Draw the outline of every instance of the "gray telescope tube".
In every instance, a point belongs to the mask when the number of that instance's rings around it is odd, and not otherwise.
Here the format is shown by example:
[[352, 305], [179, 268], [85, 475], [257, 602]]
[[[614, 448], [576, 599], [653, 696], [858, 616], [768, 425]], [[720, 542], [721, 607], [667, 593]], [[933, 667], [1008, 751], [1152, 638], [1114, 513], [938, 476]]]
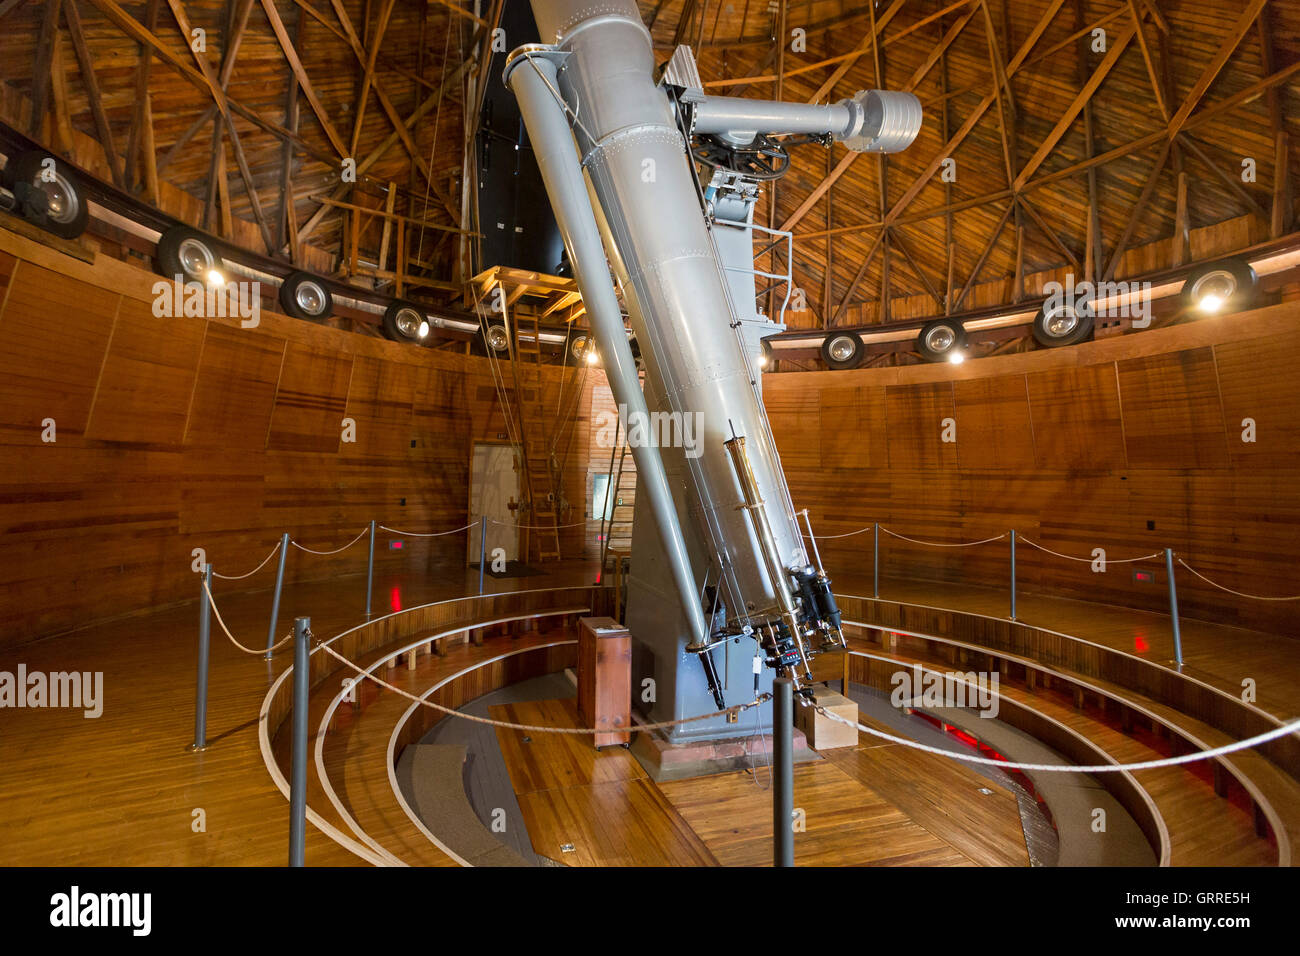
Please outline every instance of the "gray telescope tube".
[[[626, 332], [574, 142], [562, 106], [553, 91], [558, 89], [555, 64], [548, 54], [524, 51], [516, 54], [507, 68], [507, 85], [516, 95], [525, 127], [565, 244], [615, 400], [627, 409], [630, 417], [649, 417]], [[635, 444], [631, 449], [638, 473], [638, 493], [648, 502], [669, 563], [693, 642], [703, 644], [708, 638], [702, 608], [669, 484], [657, 447]]]

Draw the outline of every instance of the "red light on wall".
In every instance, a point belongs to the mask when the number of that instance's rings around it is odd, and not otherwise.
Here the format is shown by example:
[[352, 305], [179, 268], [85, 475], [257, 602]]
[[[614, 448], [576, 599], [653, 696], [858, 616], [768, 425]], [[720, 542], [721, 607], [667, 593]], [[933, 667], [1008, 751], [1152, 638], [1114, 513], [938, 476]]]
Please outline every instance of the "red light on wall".
[[1134, 648], [1137, 653], [1145, 653], [1150, 650], [1150, 646], [1143, 632], [1139, 631], [1134, 634]]
[[1153, 572], [1142, 570], [1134, 570], [1134, 578], [1135, 582], [1144, 583], [1150, 583], [1155, 580]]
[[389, 543], [390, 550], [401, 550], [403, 547], [403, 542], [400, 540], [391, 540]]
[[400, 587], [394, 586], [390, 592], [390, 607], [393, 612], [400, 612], [402, 609], [402, 605], [400, 591]]

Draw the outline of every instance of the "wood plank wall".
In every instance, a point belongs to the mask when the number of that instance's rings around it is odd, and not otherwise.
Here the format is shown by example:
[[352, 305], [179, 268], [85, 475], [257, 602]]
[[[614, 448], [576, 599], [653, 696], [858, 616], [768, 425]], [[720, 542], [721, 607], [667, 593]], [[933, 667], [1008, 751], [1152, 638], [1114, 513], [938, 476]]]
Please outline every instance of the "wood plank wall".
[[[343, 332], [263, 311], [259, 327], [243, 330], [235, 319], [155, 318], [152, 274], [101, 254], [92, 266], [0, 229], [0, 583], [0, 648], [133, 611], [198, 596], [191, 549], [202, 547], [218, 572], [239, 575], [255, 566], [286, 530], [307, 546], [324, 551], [345, 543], [371, 520], [409, 531], [448, 530], [468, 523], [471, 442], [504, 439], [506, 430], [487, 360]], [[431, 539], [407, 538], [400, 553], [377, 546], [378, 569], [462, 573], [467, 537], [462, 534]], [[564, 467], [565, 493], [579, 522], [585, 513], [591, 388], [604, 376], [586, 375]], [[314, 556], [291, 550], [286, 574], [294, 582], [365, 571], [364, 541], [336, 557]], [[565, 557], [587, 557], [587, 530], [579, 526], [562, 534]], [[222, 589], [271, 586], [274, 565], [247, 582], [222, 584]], [[356, 442], [342, 442], [343, 418], [356, 422]], [[42, 441], [45, 419], [54, 419], [56, 442]], [[548, 370], [548, 398], [559, 386]]]
[[[766, 375], [763, 391], [796, 507], [809, 507], [819, 534], [848, 532], [877, 521], [911, 538], [969, 542], [1013, 528], [1062, 554], [1088, 556], [1099, 546], [1112, 561], [1171, 547], [1191, 565], [1229, 588], [1261, 595], [1300, 594], [1300, 481], [1300, 340], [1295, 333], [1300, 304], [1286, 304], [1083, 345], [950, 365]], [[1017, 572], [1023, 589], [1155, 610], [1168, 607], [1163, 562], [1140, 564], [1154, 579], [1135, 582], [1132, 565], [1111, 563], [1103, 573], [1020, 546]], [[883, 575], [1007, 587], [1008, 558], [1006, 542], [972, 548], [922, 548], [882, 536]], [[1209, 588], [1179, 567], [1177, 576], [1182, 612], [1194, 617], [1300, 636], [1298, 602], [1252, 602]], [[871, 534], [822, 543], [828, 570], [871, 576]], [[1243, 419], [1255, 421], [1256, 441], [1243, 442]], [[956, 442], [943, 442], [944, 419], [953, 419]]]

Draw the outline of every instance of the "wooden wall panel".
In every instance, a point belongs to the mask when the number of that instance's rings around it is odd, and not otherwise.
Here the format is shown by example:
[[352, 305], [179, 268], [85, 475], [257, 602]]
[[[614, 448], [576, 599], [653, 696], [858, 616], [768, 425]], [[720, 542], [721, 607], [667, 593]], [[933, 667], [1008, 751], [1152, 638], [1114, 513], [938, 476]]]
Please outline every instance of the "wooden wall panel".
[[1099, 471], [1125, 467], [1125, 455], [1118, 389], [1114, 364], [1059, 368], [1030, 373], [1026, 378], [1032, 417], [1036, 464], [1043, 469]]
[[185, 438], [186, 443], [217, 446], [229, 449], [252, 450], [265, 449], [277, 384], [284, 358], [285, 340], [257, 330], [234, 328], [209, 322], [204, 339], [200, 370], [194, 391]]
[[204, 322], [184, 316], [168, 319], [163, 330], [147, 304], [135, 300], [123, 298], [102, 372], [94, 411], [85, 436], [96, 440], [175, 445], [183, 440], [204, 334]]
[[[886, 416], [888, 424], [889, 464], [891, 468], [952, 467], [958, 462], [956, 442], [944, 441], [945, 421], [951, 419], [955, 422], [955, 409], [951, 383], [944, 382], [912, 385], [889, 386], [886, 390]], [[958, 426], [954, 433], [958, 442], [962, 434]]]
[[1202, 348], [1161, 355], [1145, 356], [1117, 363], [1129, 468], [1164, 468], [1177, 467], [1209, 469], [1227, 467], [1227, 453], [1224, 441], [1224, 426], [1213, 349]]
[[336, 452], [339, 447], [353, 367], [353, 357], [298, 343], [289, 342], [273, 408], [268, 448], [276, 451]]
[[959, 439], [957, 453], [962, 469], [1012, 470], [1033, 468], [1035, 462], [1033, 432], [1025, 378], [1022, 374], [989, 378], [961, 380], [952, 383]]
[[[819, 535], [867, 532], [820, 542], [830, 574], [870, 581], [873, 522], [910, 537], [945, 543], [985, 539], [1015, 528], [1022, 536], [1017, 572], [1022, 589], [1159, 611], [1168, 609], [1162, 551], [1165, 547], [1228, 588], [1268, 596], [1300, 593], [1294, 569], [1300, 561], [1300, 378], [1300, 349], [1292, 332], [1300, 307], [1286, 303], [1265, 309], [1062, 349], [984, 359], [963, 364], [766, 375], [762, 386], [769, 406], [788, 410], [791, 393], [804, 403], [819, 395], [821, 415], [778, 435], [783, 456], [788, 442], [820, 439], [826, 466], [786, 467], [795, 506], [809, 508]], [[968, 548], [931, 548], [881, 534], [883, 575], [1006, 588], [1009, 559], [1006, 539]], [[1299, 603], [1249, 601], [1209, 586], [1179, 566], [1176, 571], [1183, 615], [1300, 636]], [[838, 443], [851, 422], [872, 419], [868, 397], [887, 389], [891, 399], [883, 440], [891, 451], [887, 468], [862, 451], [840, 451]], [[950, 464], [928, 450], [945, 388], [951, 388], [958, 430], [957, 462]], [[1077, 559], [1104, 549], [1105, 571], [1038, 551], [1024, 538]], [[1258, 443], [1242, 444], [1240, 421], [1250, 415], [1258, 424]], [[1152, 580], [1136, 581], [1133, 564], [1115, 562], [1154, 553], [1159, 556], [1137, 564]]]
[[81, 435], [85, 429], [121, 295], [25, 262], [18, 264], [0, 321], [0, 425], [12, 426], [15, 437], [28, 442], [41, 442], [41, 422], [47, 418], [55, 419], [58, 438], [65, 439]]
[[[1228, 453], [1234, 466], [1240, 470], [1254, 466], [1300, 466], [1300, 396], [1300, 344], [1293, 331], [1263, 339], [1227, 341], [1214, 345], [1221, 391]], [[1248, 418], [1254, 421], [1255, 442], [1243, 442], [1244, 421]]]
[[888, 467], [885, 388], [822, 388], [819, 412], [820, 464], [826, 468], [850, 468], [861, 469], [884, 468]]
[[[372, 520], [406, 532], [446, 531], [469, 523], [468, 480], [472, 441], [495, 438], [506, 430], [489, 368], [482, 359], [359, 336], [263, 311], [257, 329], [240, 329], [237, 319], [158, 319], [151, 311], [154, 275], [103, 256], [90, 265], [0, 229], [0, 582], [0, 648], [154, 605], [196, 598], [192, 550], [199, 547], [222, 574], [241, 574], [256, 566], [286, 530], [304, 546], [326, 551], [344, 544]], [[604, 380], [600, 371], [547, 369], [544, 396], [553, 409], [563, 374], [568, 427], [563, 459], [565, 512], [561, 544], [566, 559], [594, 555], [584, 522], [591, 388]], [[391, 572], [463, 573], [467, 536], [463, 533], [433, 538], [406, 537], [401, 551], [390, 551], [382, 532], [376, 557], [378, 579]], [[291, 582], [364, 575], [366, 550], [361, 542], [338, 555], [289, 554], [285, 573]], [[270, 587], [275, 563], [243, 582], [219, 582], [216, 593]], [[58, 418], [58, 443], [40, 442], [40, 418]], [[357, 445], [339, 442], [344, 414], [357, 418]]]

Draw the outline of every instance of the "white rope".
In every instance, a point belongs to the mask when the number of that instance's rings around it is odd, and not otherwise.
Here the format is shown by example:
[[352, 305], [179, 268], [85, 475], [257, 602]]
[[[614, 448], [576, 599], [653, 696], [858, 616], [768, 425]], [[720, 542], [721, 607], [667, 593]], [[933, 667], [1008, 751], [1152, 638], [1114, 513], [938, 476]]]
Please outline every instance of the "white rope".
[[488, 518], [489, 522], [505, 527], [534, 530], [557, 530], [583, 526], [589, 523], [588, 520], [567, 524], [545, 525], [535, 525], [515, 524], [507, 522], [503, 522], [493, 518]]
[[202, 580], [202, 585], [207, 595], [212, 612], [222, 630], [234, 646], [245, 653], [252, 655], [261, 655], [270, 653], [279, 648], [292, 639], [294, 635], [292, 631], [283, 639], [268, 649], [252, 649], [245, 646], [236, 639], [226, 625], [218, 609], [214, 598], [206, 580]]
[[948, 543], [944, 542], [935, 542], [912, 538], [899, 534], [881, 526], [881, 530], [890, 535], [901, 540], [920, 545], [934, 547], [971, 547], [988, 543], [1006, 538], [1009, 534], [1005, 532], [998, 535], [977, 541]]
[[1269, 601], [1293, 601], [1300, 600], [1300, 595], [1272, 597], [1249, 594], [1228, 588], [1213, 581], [1190, 566], [1180, 557], [1178, 561], [1182, 566], [1202, 580], [1214, 587], [1229, 593], [1252, 600]]
[[282, 542], [277, 542], [274, 548], [260, 564], [251, 571], [245, 574], [236, 576], [226, 575], [213, 571], [213, 577], [224, 580], [240, 580], [251, 576], [259, 571], [277, 554], [280, 549]]
[[980, 757], [926, 745], [870, 728], [835, 714], [819, 705], [815, 707], [817, 712], [830, 719], [858, 729], [867, 734], [910, 748], [971, 763], [993, 766], [1001, 769], [1043, 772], [1095, 773], [1145, 770], [1173, 766], [1210, 759], [1257, 746], [1300, 730], [1300, 720], [1256, 736], [1207, 750], [1181, 756], [1124, 764], [1109, 764], [1086, 766], [1055, 764], [1020, 763]]
[[379, 529], [390, 533], [407, 537], [433, 537], [442, 536], [459, 533], [479, 525], [478, 520], [459, 528], [447, 531], [428, 533], [421, 533], [399, 530], [380, 525]]
[[363, 537], [370, 531], [368, 525], [353, 539], [341, 547], [330, 551], [319, 551], [308, 548], [291, 539], [291, 544], [302, 551], [317, 555], [331, 555], [339, 553], [349, 548]]
[[1116, 564], [1133, 563], [1161, 557], [1162, 551], [1138, 557], [1122, 559], [1087, 557], [1080, 557], [1064, 554], [1054, 551], [1021, 535], [1020, 540], [1042, 551], [1063, 559], [1084, 563], [1092, 563], [1098, 560], [1102, 560], [1104, 564]]
[[868, 526], [857, 530], [845, 533], [832, 535], [819, 535], [817, 536], [802, 534], [802, 537], [809, 540], [829, 540], [849, 537], [861, 534], [872, 529], [873, 526]]
[[407, 699], [445, 714], [478, 723], [515, 730], [543, 733], [572, 734], [595, 734], [615, 732], [635, 732], [656, 730], [733, 714], [738, 718], [739, 714], [766, 701], [771, 695], [764, 694], [748, 703], [706, 714], [681, 719], [648, 724], [630, 724], [626, 727], [582, 728], [563, 728], [540, 725], [528, 725], [495, 720], [466, 713], [438, 704], [424, 697], [419, 697], [381, 679], [369, 670], [362, 668], [336, 651], [326, 643], [321, 643], [318, 647], [364, 678]]

